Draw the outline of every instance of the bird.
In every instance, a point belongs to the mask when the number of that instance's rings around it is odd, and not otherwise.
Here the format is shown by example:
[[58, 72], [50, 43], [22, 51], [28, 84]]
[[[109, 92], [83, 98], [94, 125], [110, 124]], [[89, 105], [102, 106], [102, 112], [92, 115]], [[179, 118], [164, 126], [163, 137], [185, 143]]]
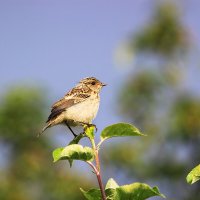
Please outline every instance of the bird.
[[100, 100], [100, 92], [102, 88], [103, 87], [107, 85], [103, 83], [96, 78], [94, 77], [86, 77], [79, 81], [79, 83], [73, 88], [66, 93], [64, 97], [53, 104], [51, 108], [51, 112], [46, 122], [46, 124], [42, 130], [38, 135], [38, 136], [42, 134], [46, 129], [56, 125], [62, 124], [66, 125], [74, 136], [74, 137], [78, 137], [77, 136], [74, 132], [71, 127], [80, 126], [85, 127], [94, 126], [97, 131], [96, 125], [92, 124], [93, 119], [96, 117], [99, 108]]

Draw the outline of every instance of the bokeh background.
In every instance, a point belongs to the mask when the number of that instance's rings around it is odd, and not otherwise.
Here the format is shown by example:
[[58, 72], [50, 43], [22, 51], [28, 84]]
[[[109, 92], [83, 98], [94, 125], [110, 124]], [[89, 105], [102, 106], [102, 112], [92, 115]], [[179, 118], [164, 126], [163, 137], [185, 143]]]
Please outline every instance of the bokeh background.
[[[78, 188], [88, 189], [97, 185], [97, 181], [90, 168], [81, 162], [74, 162], [74, 166], [70, 168], [67, 162], [53, 164], [51, 154], [54, 148], [65, 145], [73, 138], [65, 127], [59, 126], [47, 131], [41, 138], [36, 138], [48, 115], [51, 104], [60, 98], [83, 77], [94, 76], [109, 85], [103, 89], [101, 96], [101, 106], [97, 117], [94, 121], [98, 128], [97, 139], [101, 130], [107, 125], [121, 121], [132, 123], [149, 136], [144, 138], [132, 138], [114, 139], [104, 144], [100, 154], [104, 183], [112, 176], [120, 185], [135, 182], [144, 182], [152, 186], [157, 185], [168, 199], [195, 200], [200, 199], [200, 187], [199, 182], [191, 186], [186, 183], [185, 178], [188, 172], [200, 162], [200, 62], [199, 58], [200, 34], [200, 2], [193, 0], [174, 1], [136, 0], [85, 1], [21, 0], [0, 0], [0, 132], [0, 200], [7, 200], [60, 200], [68, 199], [73, 200], [84, 199]], [[88, 144], [86, 140], [82, 144]]]

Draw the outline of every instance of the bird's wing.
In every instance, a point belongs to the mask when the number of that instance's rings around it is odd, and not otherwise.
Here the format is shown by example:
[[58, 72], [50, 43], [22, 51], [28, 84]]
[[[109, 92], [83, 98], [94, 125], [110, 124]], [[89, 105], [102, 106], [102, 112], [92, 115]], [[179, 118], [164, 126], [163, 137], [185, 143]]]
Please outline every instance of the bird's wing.
[[68, 109], [68, 108], [84, 101], [91, 96], [90, 95], [89, 93], [82, 93], [76, 89], [75, 88], [70, 91], [60, 100], [56, 102], [52, 105], [51, 113], [48, 118], [47, 122], [55, 118], [64, 111]]

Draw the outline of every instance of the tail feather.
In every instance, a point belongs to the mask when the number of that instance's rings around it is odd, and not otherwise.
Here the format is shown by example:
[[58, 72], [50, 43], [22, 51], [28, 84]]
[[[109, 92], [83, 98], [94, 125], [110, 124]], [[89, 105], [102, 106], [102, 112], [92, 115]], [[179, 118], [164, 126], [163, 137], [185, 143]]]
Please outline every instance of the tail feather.
[[52, 124], [49, 122], [42, 130], [42, 131], [38, 133], [37, 137], [39, 137], [47, 128], [51, 127]]

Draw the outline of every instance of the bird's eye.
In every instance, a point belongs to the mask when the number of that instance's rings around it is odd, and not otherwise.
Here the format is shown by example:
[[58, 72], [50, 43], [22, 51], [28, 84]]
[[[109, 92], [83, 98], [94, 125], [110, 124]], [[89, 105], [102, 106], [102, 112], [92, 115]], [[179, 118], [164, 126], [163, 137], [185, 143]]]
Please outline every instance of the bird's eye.
[[93, 81], [93, 82], [90, 83], [93, 85], [97, 84]]

